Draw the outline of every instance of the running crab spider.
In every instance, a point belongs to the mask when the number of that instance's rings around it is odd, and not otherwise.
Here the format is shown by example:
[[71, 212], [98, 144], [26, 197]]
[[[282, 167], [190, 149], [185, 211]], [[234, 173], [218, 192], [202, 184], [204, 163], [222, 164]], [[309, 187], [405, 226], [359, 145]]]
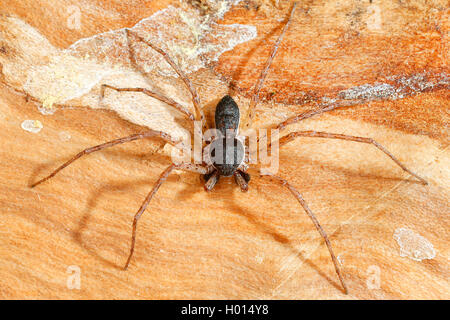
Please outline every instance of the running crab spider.
[[[249, 163], [248, 149], [239, 135], [239, 128], [241, 118], [239, 108], [233, 99], [229, 95], [222, 97], [215, 110], [215, 128], [218, 133], [209, 144], [202, 150], [210, 157], [215, 149], [210, 147], [216, 144], [222, 144], [223, 157], [232, 160], [225, 162], [211, 161], [200, 164], [185, 163], [171, 164], [163, 171], [143, 202], [133, 219], [130, 251], [124, 269], [128, 268], [134, 252], [138, 221], [154, 196], [163, 183], [174, 170], [182, 170], [196, 173], [202, 175], [205, 181], [205, 190], [209, 191], [213, 189], [220, 177], [234, 177], [235, 181], [242, 191], [247, 191], [250, 177], [247, 171]], [[140, 36], [127, 29], [128, 37], [144, 43], [163, 56], [183, 81], [192, 97], [195, 114], [190, 111], [172, 99], [161, 94], [144, 88], [119, 88], [104, 84], [101, 88], [101, 96], [103, 97], [106, 89], [114, 90], [120, 92], [140, 92], [161, 101], [183, 113], [188, 120], [193, 122], [200, 121], [202, 134], [206, 131], [208, 127], [201, 106], [200, 99], [195, 88], [185, 74], [164, 51]], [[30, 186], [34, 187], [53, 177], [60, 171], [78, 159], [85, 155], [126, 142], [153, 137], [157, 137], [179, 149], [182, 144], [163, 131], [148, 130], [144, 132], [113, 140], [84, 150], [79, 153], [63, 164], [46, 177]], [[373, 139], [334, 133], [310, 131], [296, 131], [282, 137], [278, 141], [280, 147], [299, 137], [314, 137], [345, 140], [369, 144], [373, 145], [389, 157], [402, 169], [416, 178], [423, 184], [428, 184], [425, 180], [407, 168], [391, 153]], [[348, 293], [339, 265], [327, 235], [299, 191], [286, 180], [278, 176], [258, 171], [262, 177], [267, 177], [276, 183], [287, 188], [298, 201], [324, 240], [329, 252], [337, 274], [345, 293]], [[294, 3], [286, 23], [276, 41], [258, 79], [247, 113], [243, 118], [245, 128], [250, 128], [254, 115], [254, 111], [259, 99], [259, 94], [282, 39], [293, 17], [297, 4]], [[276, 128], [281, 130], [289, 125], [325, 112], [346, 106], [337, 104], [300, 114], [290, 118], [279, 124]]]

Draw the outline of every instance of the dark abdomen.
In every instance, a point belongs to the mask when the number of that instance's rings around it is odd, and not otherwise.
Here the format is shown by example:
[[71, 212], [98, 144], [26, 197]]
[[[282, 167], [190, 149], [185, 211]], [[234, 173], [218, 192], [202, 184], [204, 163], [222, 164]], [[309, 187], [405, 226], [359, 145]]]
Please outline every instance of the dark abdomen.
[[225, 137], [227, 130], [231, 130], [236, 136], [238, 130], [240, 118], [240, 114], [239, 109], [236, 103], [230, 96], [226, 95], [220, 101], [216, 106], [215, 117], [215, 123], [216, 129], [220, 130], [220, 131]]

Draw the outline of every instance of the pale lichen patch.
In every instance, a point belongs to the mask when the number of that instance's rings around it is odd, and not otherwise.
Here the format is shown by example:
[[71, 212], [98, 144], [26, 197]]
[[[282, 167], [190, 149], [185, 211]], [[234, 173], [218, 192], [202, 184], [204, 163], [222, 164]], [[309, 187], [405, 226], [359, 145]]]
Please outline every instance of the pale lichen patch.
[[373, 99], [392, 98], [396, 98], [398, 94], [397, 90], [392, 86], [388, 84], [377, 84], [375, 85], [366, 84], [345, 90], [344, 90], [339, 93], [340, 97], [347, 100], [354, 99]]
[[[166, 76], [178, 77], [166, 62], [163, 57], [148, 46], [133, 39], [128, 39], [124, 29], [115, 30], [79, 40], [63, 51], [52, 46], [35, 28], [16, 18], [0, 17], [0, 40], [17, 52], [14, 56], [0, 57], [0, 62], [3, 66], [3, 73], [8, 84], [41, 102], [40, 112], [47, 115], [55, 112], [55, 106], [59, 104], [82, 106], [114, 110], [122, 117], [134, 123], [169, 133], [175, 138], [186, 138], [186, 131], [176, 119], [181, 117], [180, 113], [175, 112], [165, 104], [140, 93], [124, 93], [118, 94], [112, 90], [106, 90], [105, 99], [100, 99], [100, 84], [107, 84], [119, 87], [139, 87], [157, 91], [177, 101], [192, 111], [192, 103], [182, 82]], [[221, 25], [216, 22], [239, 0], [227, 1], [209, 1], [207, 10], [202, 12], [184, 3], [178, 3], [174, 6], [170, 6], [137, 23], [131, 30], [164, 50], [186, 74], [200, 70], [219, 58], [222, 53], [256, 37], [256, 30], [255, 26], [237, 25]]]
[[21, 125], [22, 129], [26, 131], [34, 133], [38, 133], [42, 130], [43, 126], [41, 122], [38, 120], [24, 120]]
[[416, 261], [421, 261], [425, 259], [432, 259], [436, 256], [436, 252], [431, 242], [429, 242], [426, 238], [411, 230], [406, 228], [397, 228], [395, 231], [393, 236], [396, 241], [400, 247], [400, 256], [409, 258]]
[[447, 73], [442, 73], [430, 79], [428, 77], [427, 73], [423, 72], [423, 73], [414, 74], [409, 76], [393, 76], [386, 78], [392, 83], [387, 83], [365, 84], [347, 89], [339, 92], [339, 97], [343, 99], [350, 100], [362, 99], [367, 100], [389, 99], [393, 100], [400, 99], [412, 94], [425, 91], [440, 86], [446, 86], [450, 85], [449, 77]]
[[62, 55], [53, 56], [50, 63], [32, 68], [28, 74], [27, 80], [23, 87], [26, 92], [42, 101], [44, 110], [52, 110], [55, 103], [63, 103], [67, 101], [81, 96], [87, 93], [107, 74], [111, 72], [110, 68], [104, 67], [90, 60], [80, 59], [67, 54], [60, 54]]
[[42, 99], [42, 105], [38, 108], [40, 112], [44, 115], [50, 115], [54, 113], [55, 113], [56, 109], [54, 106], [54, 105], [58, 100], [58, 98], [54, 96], [47, 96]]

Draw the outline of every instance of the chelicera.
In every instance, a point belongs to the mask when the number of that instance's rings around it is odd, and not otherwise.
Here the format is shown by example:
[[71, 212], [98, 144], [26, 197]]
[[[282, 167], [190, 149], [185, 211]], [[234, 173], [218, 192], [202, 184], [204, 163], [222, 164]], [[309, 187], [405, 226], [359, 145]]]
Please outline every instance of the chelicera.
[[[243, 128], [251, 127], [255, 108], [259, 100], [259, 94], [282, 39], [291, 21], [295, 11], [296, 3], [294, 3], [289, 16], [263, 68], [258, 80], [246, 114], [242, 119], [238, 106], [231, 96], [224, 96], [217, 105], [215, 112], [215, 124], [216, 134], [211, 142], [204, 147], [203, 152], [208, 158], [200, 164], [186, 163], [173, 163], [164, 170], [135, 215], [133, 220], [130, 253], [123, 269], [127, 269], [132, 258], [135, 246], [137, 223], [158, 190], [173, 170], [182, 170], [201, 174], [205, 182], [204, 187], [208, 192], [213, 189], [220, 177], [228, 178], [233, 177], [242, 191], [247, 191], [250, 177], [247, 171], [249, 167], [249, 151], [243, 139], [239, 135], [239, 128], [243, 119]], [[184, 73], [162, 49], [147, 41], [142, 37], [127, 29], [126, 33], [129, 38], [145, 43], [164, 57], [184, 82], [192, 97], [195, 115], [176, 101], [159, 93], [143, 88], [119, 88], [104, 84], [101, 88], [101, 96], [103, 97], [106, 89], [115, 90], [121, 92], [140, 92], [161, 101], [183, 113], [187, 119], [193, 122], [198, 121], [202, 124], [200, 128], [202, 135], [208, 128], [201, 106], [200, 99], [194, 86]], [[83, 156], [118, 144], [151, 137], [157, 137], [178, 148], [184, 148], [182, 144], [165, 132], [150, 130], [110, 141], [84, 150], [79, 153], [59, 167], [49, 175], [30, 186], [34, 187], [51, 178], [61, 170]], [[381, 145], [372, 139], [335, 133], [312, 131], [295, 131], [278, 139], [279, 147], [299, 137], [314, 137], [345, 140], [369, 144], [373, 145], [387, 155], [401, 168], [416, 178], [423, 184], [428, 184], [425, 180], [404, 166], [397, 158]], [[271, 174], [258, 171], [262, 177], [266, 177], [288, 189], [298, 201], [323, 238], [328, 249], [336, 271], [345, 293], [348, 292], [342, 273], [328, 237], [315, 216], [308, 206], [300, 192], [284, 178]], [[328, 111], [347, 106], [337, 103], [291, 117], [279, 124], [276, 128], [281, 130], [286, 126]]]

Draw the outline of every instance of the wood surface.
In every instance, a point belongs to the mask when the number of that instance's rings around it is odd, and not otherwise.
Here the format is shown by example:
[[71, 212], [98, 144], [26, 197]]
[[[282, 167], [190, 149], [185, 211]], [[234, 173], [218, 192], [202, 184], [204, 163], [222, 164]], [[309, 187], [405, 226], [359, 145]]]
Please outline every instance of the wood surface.
[[[328, 234], [342, 267], [349, 294], [343, 293], [325, 245], [306, 214], [288, 191], [253, 174], [248, 193], [242, 193], [232, 179], [222, 179], [211, 193], [205, 193], [199, 175], [176, 171], [163, 185], [140, 221], [135, 254], [128, 271], [122, 270], [128, 254], [133, 216], [159, 175], [170, 163], [170, 152], [156, 139], [129, 143], [87, 156], [73, 164], [49, 181], [33, 189], [28, 187], [84, 148], [144, 130], [145, 126], [134, 124], [109, 110], [91, 108], [76, 99], [58, 107], [54, 114], [44, 115], [37, 110], [42, 101], [26, 95], [22, 85], [3, 74], [0, 88], [0, 299], [449, 299], [449, 168], [448, 1], [345, 1], [301, 1], [267, 79], [256, 114], [255, 128], [270, 128], [291, 116], [316, 107], [328, 99], [363, 100], [361, 104], [328, 113], [288, 127], [283, 133], [298, 130], [319, 130], [374, 138], [400, 159], [406, 166], [426, 179], [430, 185], [420, 185], [373, 146], [325, 139], [300, 138], [282, 148], [278, 174], [288, 180], [300, 191]], [[243, 111], [247, 109], [252, 88], [289, 11], [289, 1], [242, 1], [230, 9], [218, 23], [256, 26], [257, 38], [238, 45], [201, 69], [188, 75], [198, 90], [210, 122], [216, 102], [230, 91]], [[0, 10], [2, 17], [16, 17], [33, 27], [55, 48], [65, 49], [77, 40], [108, 31], [132, 26], [169, 5], [179, 6], [179, 1], [114, 1], [90, 0], [88, 7], [77, 0], [53, 1], [5, 0]], [[410, 244], [419, 251], [431, 243], [435, 254], [431, 259], [416, 260], [402, 254], [394, 234], [403, 228], [411, 230], [425, 239], [415, 237]], [[6, 69], [13, 58], [22, 57], [5, 25], [0, 24], [0, 68]], [[66, 30], [67, 6], [80, 5], [83, 19], [80, 30]], [[40, 120], [44, 127], [38, 134], [25, 131], [20, 125], [27, 119]], [[208, 1], [193, 1], [185, 4], [205, 15], [213, 7]], [[67, 284], [77, 267], [81, 271], [80, 289], [72, 288]], [[163, 80], [182, 88], [179, 78], [159, 77]], [[373, 22], [373, 12], [380, 12], [381, 26]], [[181, 99], [189, 102], [188, 92], [181, 89]]]

